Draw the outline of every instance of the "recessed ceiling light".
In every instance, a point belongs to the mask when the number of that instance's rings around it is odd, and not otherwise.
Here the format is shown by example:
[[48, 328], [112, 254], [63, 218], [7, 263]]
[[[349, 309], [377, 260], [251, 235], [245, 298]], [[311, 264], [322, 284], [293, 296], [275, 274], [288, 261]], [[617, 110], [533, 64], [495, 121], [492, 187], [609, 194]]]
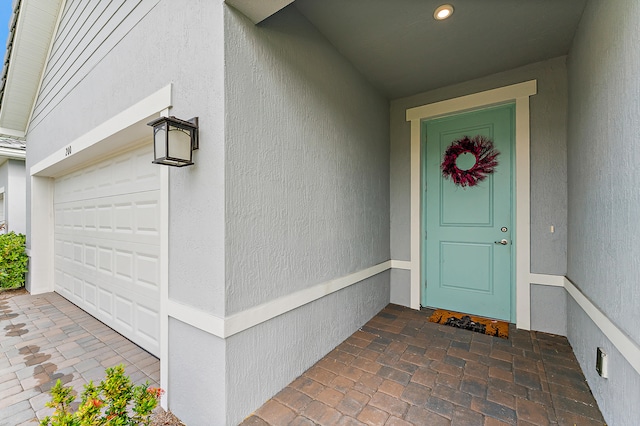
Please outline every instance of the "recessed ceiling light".
[[453, 6], [449, 4], [445, 4], [440, 6], [434, 11], [434, 15], [433, 15], [436, 20], [443, 20], [448, 18], [453, 14], [454, 10]]

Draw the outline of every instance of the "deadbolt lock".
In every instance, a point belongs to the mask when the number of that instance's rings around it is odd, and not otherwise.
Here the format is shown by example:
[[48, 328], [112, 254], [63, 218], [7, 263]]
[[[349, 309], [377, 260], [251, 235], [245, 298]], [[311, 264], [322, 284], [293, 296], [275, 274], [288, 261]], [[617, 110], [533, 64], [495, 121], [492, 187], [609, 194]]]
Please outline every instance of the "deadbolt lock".
[[502, 231], [503, 233], [508, 231], [508, 228], [506, 227], [502, 227], [501, 229], [501, 233]]

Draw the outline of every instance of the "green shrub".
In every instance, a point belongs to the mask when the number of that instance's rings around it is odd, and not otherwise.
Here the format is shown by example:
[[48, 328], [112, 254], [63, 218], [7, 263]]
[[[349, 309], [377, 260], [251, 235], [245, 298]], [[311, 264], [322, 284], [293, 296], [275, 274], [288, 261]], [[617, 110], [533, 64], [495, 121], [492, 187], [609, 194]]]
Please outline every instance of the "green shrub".
[[24, 286], [25, 282], [25, 274], [27, 270], [28, 257], [25, 251], [26, 236], [22, 234], [11, 233], [0, 235], [0, 288], [16, 288]]
[[45, 405], [55, 409], [53, 415], [45, 417], [41, 422], [40, 426], [73, 426], [96, 425], [117, 425], [121, 426], [146, 425], [151, 425], [151, 415], [156, 406], [163, 391], [158, 388], [148, 387], [149, 384], [134, 386], [129, 377], [125, 375], [124, 366], [119, 365], [115, 367], [106, 369], [106, 378], [97, 387], [91, 382], [85, 385], [77, 411], [73, 412], [70, 406], [75, 399], [72, 387], [63, 387], [59, 379], [51, 390], [52, 400]]

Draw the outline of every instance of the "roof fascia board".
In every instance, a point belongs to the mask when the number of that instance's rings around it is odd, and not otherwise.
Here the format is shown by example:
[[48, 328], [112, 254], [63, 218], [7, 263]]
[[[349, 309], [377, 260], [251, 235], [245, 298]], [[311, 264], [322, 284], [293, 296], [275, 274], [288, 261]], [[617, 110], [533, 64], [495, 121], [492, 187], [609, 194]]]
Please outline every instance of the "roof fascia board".
[[[16, 70], [15, 59], [19, 49], [15, 49], [16, 41], [18, 38], [23, 36], [23, 32], [29, 30], [24, 28], [25, 12], [28, 4], [38, 3], [40, 1], [57, 1], [55, 0], [16, 0], [14, 3], [14, 10], [18, 3], [20, 9], [18, 13], [17, 20], [13, 33], [13, 46], [9, 59], [5, 85], [14, 84], [20, 84], [11, 77], [15, 74], [20, 75], [24, 70]], [[51, 51], [52, 46], [61, 17], [65, 0], [57, 0], [60, 8], [58, 11], [53, 33], [49, 42], [49, 48], [43, 62], [43, 66], [39, 73], [37, 91], [36, 91], [29, 109], [30, 112], [24, 129], [12, 129], [0, 127], [0, 133], [12, 137], [24, 138], [26, 134], [38, 97], [39, 92]], [[4, 87], [5, 94], [0, 101], [0, 123], [4, 122], [7, 112], [6, 95], [7, 87]], [[35, 87], [35, 83], [30, 83], [29, 87]]]
[[24, 160], [26, 157], [26, 151], [24, 150], [18, 150], [0, 147], [0, 158], [15, 159], [19, 159]]
[[0, 127], [0, 135], [9, 136], [7, 137], [16, 138], [25, 138], [26, 133], [23, 131], [12, 129]]
[[55, 26], [52, 35], [43, 68], [40, 75], [38, 86], [31, 108], [25, 131], [25, 135], [28, 133], [30, 125], [35, 109], [43, 82], [46, 70], [47, 70], [49, 62], [51, 58], [51, 54], [54, 44], [63, 15], [66, 5], [67, 0], [62, 0], [60, 6]]

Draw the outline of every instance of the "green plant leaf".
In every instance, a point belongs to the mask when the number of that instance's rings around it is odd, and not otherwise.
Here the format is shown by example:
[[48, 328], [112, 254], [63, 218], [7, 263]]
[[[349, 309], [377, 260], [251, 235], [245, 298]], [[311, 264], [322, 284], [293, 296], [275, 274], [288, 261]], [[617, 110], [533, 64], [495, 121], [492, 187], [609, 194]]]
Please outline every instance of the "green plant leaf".
[[24, 286], [25, 280], [25, 275], [28, 270], [28, 257], [25, 250], [26, 238], [24, 234], [17, 234], [10, 232], [9, 234], [0, 234], [0, 288], [16, 288]]

